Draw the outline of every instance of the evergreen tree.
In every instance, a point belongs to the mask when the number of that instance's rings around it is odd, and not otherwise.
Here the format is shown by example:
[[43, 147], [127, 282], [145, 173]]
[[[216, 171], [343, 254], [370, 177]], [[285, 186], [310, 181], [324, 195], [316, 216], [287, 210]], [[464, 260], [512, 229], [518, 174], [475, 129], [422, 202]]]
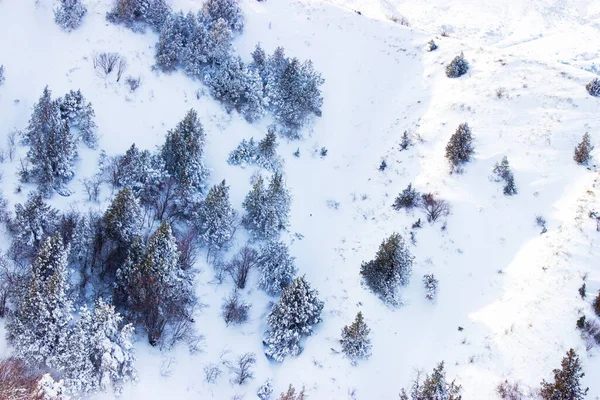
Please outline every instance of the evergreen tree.
[[580, 380], [584, 375], [578, 355], [571, 348], [561, 362], [561, 369], [556, 369], [553, 371], [554, 375], [554, 382], [550, 383], [543, 380], [541, 384], [540, 396], [545, 400], [583, 400], [588, 391], [588, 388], [582, 389]]
[[596, 315], [600, 317], [600, 291], [598, 295], [595, 299], [593, 305], [594, 310], [596, 314]]
[[495, 177], [494, 179], [498, 182], [504, 180], [505, 185], [502, 192], [506, 195], [513, 195], [517, 194], [517, 189], [514, 181], [514, 177], [510, 168], [509, 161], [505, 155], [501, 161], [501, 162], [496, 163], [493, 169]]
[[283, 242], [275, 241], [270, 241], [261, 248], [259, 259], [259, 267], [261, 272], [258, 284], [260, 288], [270, 295], [277, 295], [290, 285], [296, 274], [297, 270], [294, 263], [294, 257], [290, 256], [288, 247]]
[[251, 123], [260, 119], [265, 115], [267, 104], [264, 91], [263, 81], [258, 71], [248, 66], [245, 71], [244, 82], [244, 91], [243, 96], [244, 100], [241, 107], [241, 113], [247, 121]]
[[461, 54], [455, 57], [446, 67], [446, 75], [451, 78], [456, 78], [461, 76], [467, 73], [469, 69], [469, 64], [465, 59], [462, 51]]
[[596, 78], [595, 78], [585, 86], [588, 92], [591, 96], [600, 97], [600, 79]]
[[364, 320], [362, 312], [358, 312], [354, 321], [350, 326], [346, 326], [342, 329], [342, 333], [340, 343], [342, 347], [342, 352], [353, 361], [360, 359], [369, 358], [372, 345], [369, 336], [370, 330]]
[[244, 25], [244, 20], [242, 12], [239, 5], [239, 0], [207, 0], [203, 5], [200, 14], [201, 19], [209, 25], [216, 23], [219, 19], [223, 19], [231, 30], [235, 32], [242, 32]]
[[160, 189], [167, 178], [163, 159], [147, 150], [140, 150], [134, 143], [124, 154], [117, 159], [117, 172], [114, 179], [119, 187], [127, 187], [131, 189], [135, 197], [139, 198], [144, 205], [152, 204], [159, 195]]
[[587, 165], [591, 158], [591, 154], [590, 154], [594, 147], [591, 143], [589, 134], [586, 132], [583, 136], [581, 141], [576, 147], [574, 151], [574, 159], [578, 164]]
[[419, 206], [419, 201], [420, 193], [412, 188], [412, 184], [409, 183], [408, 187], [401, 192], [395, 200], [393, 207], [396, 210], [400, 210], [403, 208], [410, 210], [415, 207]]
[[462, 165], [470, 161], [471, 157], [474, 152], [473, 145], [473, 140], [471, 131], [467, 123], [464, 123], [459, 125], [455, 133], [451, 137], [446, 147], [446, 157], [450, 164], [452, 172], [460, 172]]
[[67, 294], [69, 288], [67, 272], [67, 259], [68, 249], [65, 249], [60, 236], [56, 235], [45, 240], [41, 247], [37, 258], [31, 267], [31, 271], [27, 287], [21, 298], [17, 300], [17, 309], [8, 322], [7, 326], [8, 340], [13, 345], [19, 356], [37, 365], [46, 366], [53, 368], [60, 367], [58, 356], [63, 353], [68, 345], [67, 338], [68, 329], [71, 317], [72, 304]]
[[80, 139], [90, 148], [94, 149], [97, 147], [98, 137], [96, 131], [96, 125], [94, 121], [95, 115], [92, 104], [86, 101], [80, 90], [74, 91], [72, 90], [59, 100], [59, 108], [62, 121], [67, 121], [70, 129], [76, 128], [80, 134]]
[[255, 239], [269, 239], [277, 237], [280, 230], [287, 228], [291, 201], [291, 196], [285, 187], [281, 173], [276, 172], [269, 183], [269, 187], [265, 189], [262, 177], [258, 177], [252, 189], [246, 197], [243, 203], [246, 213], [241, 221]]
[[61, 0], [60, 6], [54, 11], [55, 18], [55, 22], [66, 31], [69, 32], [78, 28], [81, 24], [83, 18], [87, 12], [87, 7], [79, 0]]
[[412, 269], [413, 256], [410, 253], [402, 237], [394, 232], [391, 236], [383, 241], [380, 246], [375, 259], [365, 263], [362, 263], [360, 273], [365, 284], [384, 301], [393, 305], [399, 304], [398, 293], [398, 288], [402, 285], [408, 284]]
[[118, 247], [128, 247], [141, 233], [141, 211], [138, 201], [129, 188], [125, 187], [119, 191], [107, 209], [104, 215], [104, 225], [107, 238], [116, 243]]
[[434, 274], [425, 274], [423, 277], [423, 281], [426, 292], [426, 298], [430, 300], [434, 299], [437, 293], [438, 280], [435, 278]]
[[298, 277], [283, 292], [279, 303], [273, 306], [267, 318], [267, 322], [270, 328], [264, 343], [266, 347], [265, 354], [275, 360], [281, 362], [288, 356], [295, 356], [301, 353], [302, 349], [299, 344], [303, 336], [308, 336], [312, 334], [314, 325], [322, 321], [321, 314], [324, 304], [318, 299], [316, 290], [312, 289], [304, 277]]
[[182, 11], [169, 15], [160, 31], [159, 39], [156, 45], [156, 52], [155, 57], [157, 66], [165, 72], [175, 70], [179, 65], [182, 59], [184, 51], [188, 45], [192, 36], [198, 27], [196, 17], [191, 13], [184, 15]]
[[210, 89], [213, 96], [224, 104], [229, 113], [234, 109], [240, 112], [245, 101], [246, 81], [246, 67], [239, 56], [229, 58], [218, 64], [213, 66], [207, 70], [204, 76], [204, 82]]
[[45, 204], [40, 194], [31, 192], [27, 200], [24, 205], [18, 203], [15, 207], [15, 217], [10, 227], [13, 234], [12, 251], [14, 255], [23, 255], [26, 257], [34, 255], [44, 240], [55, 232], [58, 224], [58, 210], [54, 209], [50, 206]]
[[203, 158], [205, 138], [204, 130], [198, 118], [195, 110], [190, 109], [184, 118], [175, 129], [168, 132], [163, 146], [161, 150], [161, 154], [164, 161], [166, 171], [178, 182], [181, 187], [188, 189], [203, 190], [206, 185], [206, 181], [208, 177], [208, 171], [203, 163]]
[[189, 40], [181, 52], [181, 62], [184, 67], [185, 72], [189, 75], [193, 77], [201, 78], [204, 70], [209, 60], [208, 51], [211, 39], [209, 29], [203, 24], [198, 24], [197, 21], [195, 27], [189, 36]]
[[253, 137], [249, 140], [243, 139], [237, 147], [237, 148], [230, 153], [228, 159], [228, 163], [232, 165], [237, 165], [254, 164], [257, 158], [258, 149]]
[[24, 135], [24, 142], [30, 146], [27, 156], [32, 165], [31, 175], [36, 179], [41, 192], [48, 196], [53, 189], [60, 190], [74, 175], [73, 167], [77, 154], [75, 141], [70, 131], [68, 123], [60, 118], [59, 106], [60, 102], [51, 100], [51, 93], [47, 86], [35, 107], [27, 129]]
[[106, 15], [107, 20], [113, 23], [123, 24], [134, 30], [143, 30], [143, 24], [148, 24], [156, 31], [160, 31], [161, 28], [171, 11], [165, 0], [115, 0], [114, 6]]
[[461, 387], [460, 385], [456, 385], [454, 381], [448, 383], [446, 380], [446, 374], [444, 368], [444, 362], [442, 361], [434, 369], [432, 375], [427, 375], [419, 390], [418, 400], [459, 400], [463, 397], [460, 396]]
[[503, 194], [510, 196], [514, 195], [518, 193], [512, 172], [508, 175], [505, 184], [503, 188]]
[[231, 205], [229, 198], [229, 189], [224, 180], [219, 184], [214, 186], [210, 189], [206, 198], [201, 204], [197, 213], [195, 223], [200, 243], [208, 247], [209, 253], [221, 250], [232, 240], [236, 227], [236, 213]]
[[277, 139], [275, 132], [271, 129], [269, 129], [266, 136], [258, 143], [257, 154], [257, 159], [256, 163], [262, 167], [269, 170], [276, 171], [281, 165], [281, 161], [277, 158], [276, 150], [278, 146]]

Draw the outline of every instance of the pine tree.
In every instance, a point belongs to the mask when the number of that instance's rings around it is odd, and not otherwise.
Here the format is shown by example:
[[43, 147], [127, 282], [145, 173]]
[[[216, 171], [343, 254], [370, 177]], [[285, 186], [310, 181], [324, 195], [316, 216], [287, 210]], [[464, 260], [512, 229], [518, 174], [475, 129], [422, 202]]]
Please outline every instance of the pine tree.
[[9, 342], [13, 345], [19, 356], [37, 365], [44, 365], [52, 368], [60, 367], [58, 356], [63, 353], [68, 345], [67, 338], [72, 309], [72, 304], [67, 294], [69, 288], [67, 272], [67, 258], [68, 250], [64, 247], [60, 236], [56, 235], [46, 239], [40, 248], [37, 258], [31, 267], [30, 277], [26, 290], [21, 299], [18, 300], [17, 309], [8, 321], [7, 328]]
[[294, 257], [290, 256], [288, 247], [283, 242], [275, 241], [270, 241], [261, 248], [258, 264], [261, 272], [258, 284], [260, 288], [270, 295], [278, 295], [290, 285], [296, 274], [297, 270], [294, 261]]
[[235, 32], [242, 32], [244, 25], [244, 20], [242, 12], [239, 5], [239, 0], [208, 0], [204, 3], [200, 13], [201, 19], [210, 25], [216, 23], [219, 19], [223, 19], [231, 30]]
[[69, 32], [76, 29], [81, 25], [83, 17], [87, 14], [87, 7], [79, 0], [61, 0], [60, 6], [54, 11], [55, 18], [55, 22], [66, 31]]
[[263, 81], [259, 73], [256, 69], [250, 67], [246, 67], [244, 79], [244, 90], [243, 97], [244, 101], [242, 103], [240, 111], [247, 121], [251, 123], [260, 119], [265, 115], [267, 105], [267, 101], [265, 97]]
[[135, 197], [140, 199], [141, 203], [145, 205], [153, 204], [158, 196], [162, 185], [167, 179], [167, 174], [165, 170], [164, 161], [161, 157], [146, 150], [140, 150], [134, 143], [125, 154], [117, 158], [117, 172], [114, 179], [119, 187], [126, 187], [132, 190]]
[[224, 104], [228, 112], [234, 110], [241, 111], [245, 99], [246, 83], [246, 74], [245, 76], [246, 67], [241, 58], [239, 56], [229, 58], [218, 64], [208, 68], [204, 76], [204, 82], [210, 89], [213, 96]]
[[401, 192], [395, 200], [393, 207], [394, 209], [399, 211], [403, 208], [407, 210], [407, 211], [419, 205], [419, 201], [420, 193], [412, 188], [412, 184], [410, 182], [406, 189]]
[[208, 171], [204, 165], [203, 158], [205, 139], [204, 131], [195, 110], [190, 109], [184, 118], [175, 129], [168, 132], [161, 153], [167, 172], [178, 182], [180, 186], [186, 189], [192, 189], [201, 191], [205, 188], [208, 175]]
[[90, 148], [95, 149], [97, 146], [98, 138], [96, 130], [96, 125], [94, 121], [95, 113], [90, 102], [87, 103], [80, 90], [74, 91], [72, 90], [59, 100], [59, 107], [61, 119], [68, 122], [70, 129], [76, 128], [80, 135], [80, 139]]
[[351, 360], [355, 361], [358, 359], [364, 359], [369, 357], [372, 345], [369, 336], [370, 330], [364, 320], [362, 312], [358, 312], [354, 322], [349, 326], [345, 326], [342, 330], [342, 334], [340, 342], [343, 351]]
[[509, 161], [505, 155], [502, 160], [494, 165], [493, 172], [495, 176], [494, 179], [498, 182], [504, 180], [505, 185], [502, 192], [506, 195], [513, 195], [517, 194], [517, 189], [514, 181], [514, 177], [510, 168]]
[[434, 274], [425, 274], [423, 277], [423, 281], [426, 292], [426, 298], [430, 300], [434, 299], [437, 293], [438, 280], [435, 278]]
[[542, 380], [540, 394], [543, 399], [548, 400], [583, 400], [588, 392], [588, 388], [582, 389], [580, 380], [584, 375], [578, 355], [571, 348], [561, 362], [561, 369], [556, 369], [553, 371], [554, 375], [554, 382], [550, 383]]
[[383, 241], [380, 246], [375, 259], [365, 263], [362, 263], [360, 273], [365, 284], [384, 301], [393, 305], [399, 304], [398, 293], [398, 288], [402, 285], [408, 284], [412, 269], [413, 256], [410, 253], [402, 237], [394, 232], [391, 236]]
[[200, 243], [208, 247], [209, 254], [220, 250], [227, 246], [233, 237], [236, 227], [236, 222], [237, 216], [229, 200], [229, 189], [224, 180], [219, 184], [214, 186], [210, 189], [206, 198], [201, 204], [195, 218], [195, 223]]
[[30, 193], [27, 200], [24, 205], [18, 203], [15, 207], [15, 217], [10, 227], [13, 234], [13, 238], [12, 249], [13, 255], [23, 255], [27, 257], [36, 253], [43, 240], [54, 233], [58, 224], [58, 210], [54, 209], [50, 206], [45, 204], [40, 194], [36, 193]]
[[473, 145], [473, 140], [471, 131], [467, 123], [464, 123], [459, 125], [455, 133], [451, 137], [446, 147], [446, 157], [450, 164], [452, 172], [460, 172], [462, 165], [470, 161], [471, 157], [474, 152]]
[[462, 51], [461, 54], [455, 57], [446, 67], [446, 75], [451, 78], [456, 78], [461, 76], [467, 73], [469, 69], [469, 64], [465, 59]]
[[156, 65], [162, 70], [166, 72], [175, 70], [179, 65], [182, 59], [184, 51], [188, 46], [191, 38], [198, 27], [196, 17], [191, 13], [184, 15], [182, 11], [172, 14], [166, 19], [160, 32], [159, 39], [156, 45], [156, 54], [155, 52]]
[[141, 232], [141, 211], [138, 201], [129, 188], [125, 187], [119, 191], [104, 214], [104, 225], [107, 237], [115, 242], [120, 247], [128, 247]]
[[262, 167], [269, 170], [276, 171], [281, 165], [281, 161], [277, 158], [276, 150], [278, 146], [277, 139], [275, 132], [271, 129], [269, 129], [266, 136], [258, 143], [257, 154], [257, 158], [256, 163]]
[[600, 291], [598, 295], [595, 299], [593, 305], [594, 310], [596, 314], [596, 315], [600, 317]]
[[600, 79], [596, 78], [595, 78], [585, 86], [588, 92], [591, 96], [600, 97]]
[[228, 163], [232, 165], [239, 165], [254, 164], [258, 155], [258, 149], [253, 137], [249, 140], [243, 139], [237, 147], [229, 155], [228, 159]]
[[446, 380], [446, 374], [444, 368], [444, 362], [442, 361], [434, 369], [432, 375], [427, 375], [422, 385], [419, 389], [418, 399], [429, 400], [459, 400], [463, 397], [460, 396], [461, 387], [460, 385], [456, 385], [454, 381], [448, 383]]
[[591, 154], [590, 154], [594, 147], [591, 143], [589, 134], [586, 132], [583, 136], [581, 141], [576, 147], [574, 151], [574, 160], [579, 164], [583, 165], [587, 165], [591, 158]]
[[510, 196], [517, 194], [518, 192], [514, 179], [512, 172], [507, 176], [505, 184], [503, 188], [503, 194]]
[[270, 328], [264, 343], [266, 347], [265, 355], [281, 363], [288, 356], [295, 356], [301, 353], [302, 349], [299, 343], [303, 336], [308, 336], [312, 334], [314, 325], [322, 321], [321, 314], [324, 304], [318, 299], [316, 290], [312, 289], [304, 277], [297, 277], [288, 288], [283, 291], [279, 304], [273, 306], [267, 318], [267, 322]]

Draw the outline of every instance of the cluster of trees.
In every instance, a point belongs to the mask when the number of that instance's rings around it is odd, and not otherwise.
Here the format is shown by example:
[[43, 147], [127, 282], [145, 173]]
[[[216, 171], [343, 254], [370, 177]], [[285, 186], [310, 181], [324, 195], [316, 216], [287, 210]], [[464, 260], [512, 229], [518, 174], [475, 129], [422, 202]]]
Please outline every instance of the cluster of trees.
[[87, 13], [87, 7], [83, 4], [81, 0], [61, 0], [59, 7], [55, 9], [54, 13], [55, 15], [55, 22], [66, 31], [69, 32], [78, 28], [82, 23], [83, 18]]
[[228, 112], [236, 110], [250, 122], [260, 119], [267, 111], [271, 111], [281, 132], [292, 137], [298, 137], [300, 130], [311, 115], [321, 116], [322, 97], [320, 88], [324, 81], [320, 74], [314, 69], [311, 61], [302, 62], [296, 58], [285, 57], [284, 48], [278, 47], [270, 57], [258, 44], [252, 55], [252, 61], [247, 64], [234, 53], [232, 42], [235, 35], [242, 32], [244, 25], [243, 15], [237, 0], [207, 0], [197, 14], [172, 11], [163, 0], [116, 0], [114, 7], [107, 15], [108, 20], [117, 23], [122, 23], [137, 30], [148, 24], [159, 33], [159, 40], [156, 46], [156, 66], [166, 73], [181, 68], [189, 75], [202, 81], [208, 86], [213, 97], [222, 102]]
[[277, 138], [273, 130], [269, 129], [267, 135], [256, 144], [253, 137], [249, 140], [243, 139], [235, 150], [229, 154], [228, 163], [232, 165], [257, 165], [268, 170], [273, 171], [281, 170], [282, 162], [281, 158], [277, 156], [276, 150], [278, 146]]
[[449, 382], [446, 377], [446, 372], [444, 368], [444, 363], [442, 360], [434, 369], [430, 376], [428, 373], [422, 381], [421, 378], [421, 373], [418, 372], [408, 392], [403, 388], [400, 394], [400, 400], [462, 400], [461, 391], [461, 386], [456, 384], [454, 380]]
[[22, 162], [20, 172], [20, 178], [22, 182], [36, 181], [39, 190], [48, 197], [54, 190], [65, 193], [65, 184], [70, 181], [74, 175], [74, 164], [77, 157], [77, 143], [81, 141], [91, 148], [95, 148], [97, 141], [96, 126], [94, 122], [95, 113], [90, 103], [86, 101], [80, 91], [71, 91], [61, 98], [52, 99], [51, 90], [46, 86], [41, 97], [35, 105], [28, 125], [22, 136], [22, 142], [30, 146], [26, 162]]
[[514, 177], [509, 164], [508, 158], [505, 155], [502, 160], [494, 165], [493, 169], [494, 179], [497, 182], [504, 181], [504, 185], [503, 190], [504, 195], [511, 196], [517, 194], [517, 189], [516, 185], [514, 181]]
[[360, 273], [364, 284], [387, 304], [394, 305], [401, 304], [399, 288], [408, 284], [412, 271], [413, 258], [404, 240], [400, 234], [394, 233], [382, 242], [376, 255], [375, 259], [368, 262], [363, 262], [361, 266]]
[[435, 222], [441, 217], [449, 215], [451, 207], [449, 203], [445, 200], [437, 198], [433, 193], [424, 193], [422, 194], [412, 187], [410, 183], [396, 198], [392, 207], [396, 210], [404, 209], [408, 212], [414, 208], [420, 208], [425, 212], [428, 222]]

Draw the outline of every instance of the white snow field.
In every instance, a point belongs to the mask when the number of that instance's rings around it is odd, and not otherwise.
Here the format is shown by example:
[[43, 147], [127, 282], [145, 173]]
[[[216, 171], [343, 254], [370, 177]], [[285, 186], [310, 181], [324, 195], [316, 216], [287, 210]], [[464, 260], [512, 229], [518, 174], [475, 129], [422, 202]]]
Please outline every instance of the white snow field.
[[[569, 347], [581, 356], [589, 400], [600, 396], [600, 349], [586, 346], [574, 324], [583, 313], [592, 316], [590, 302], [600, 288], [600, 234], [588, 212], [600, 209], [599, 174], [573, 162], [573, 149], [587, 131], [596, 145], [600, 137], [600, 99], [589, 96], [584, 87], [600, 70], [600, 2], [589, 0], [502, 0], [498, 2], [445, 0], [241, 0], [247, 26], [233, 44], [246, 61], [258, 41], [268, 53], [282, 45], [289, 56], [312, 60], [325, 79], [323, 114], [304, 129], [302, 140], [282, 140], [278, 152], [285, 160], [284, 173], [293, 195], [290, 231], [283, 235], [298, 266], [325, 302], [323, 321], [303, 343], [304, 352], [279, 364], [266, 359], [261, 345], [271, 298], [256, 288], [257, 274], [252, 275], [244, 297], [253, 304], [249, 323], [227, 328], [220, 315], [221, 301], [232, 290], [233, 283], [214, 284], [212, 268], [200, 256], [197, 294], [206, 306], [196, 317], [197, 330], [205, 337], [201, 353], [190, 355], [184, 345], [169, 352], [150, 347], [141, 332], [135, 347], [139, 382], [125, 387], [123, 399], [230, 399], [237, 395], [254, 400], [257, 388], [271, 377], [276, 395], [291, 385], [306, 387], [309, 399], [394, 399], [412, 380], [417, 368], [429, 373], [440, 360], [446, 362], [447, 376], [461, 384], [463, 399], [494, 399], [496, 385], [506, 378], [537, 390], [542, 379], [549, 380]], [[137, 33], [104, 20], [111, 0], [87, 0], [88, 12], [80, 29], [65, 34], [53, 21], [52, 0], [0, 0], [0, 63], [5, 66], [6, 82], [0, 88], [0, 144], [12, 129], [23, 129], [46, 83], [57, 97], [78, 88], [93, 105], [101, 138], [99, 147], [111, 155], [123, 153], [133, 144], [153, 150], [191, 107], [197, 110], [207, 134], [206, 163], [211, 169], [211, 185], [225, 179], [231, 187], [231, 199], [239, 213], [255, 169], [227, 165], [227, 155], [244, 138], [263, 138], [271, 117], [250, 125], [236, 113], [228, 114], [203, 85], [179, 72], [168, 74], [153, 72], [155, 33]], [[397, 231], [410, 243], [410, 227], [420, 217], [424, 223], [410, 248], [415, 257], [411, 283], [403, 291], [404, 306], [391, 309], [360, 284], [359, 265], [373, 258], [382, 239]], [[445, 222], [427, 223], [422, 211], [398, 212], [391, 207], [396, 196], [411, 182], [420, 192], [435, 192], [451, 203], [452, 211]], [[372, 357], [355, 365], [336, 352], [342, 327], [352, 322], [360, 309], [372, 331]], [[253, 380], [242, 387], [231, 383], [227, 371], [214, 383], [205, 383], [203, 367], [248, 352], [258, 354]], [[474, 136], [475, 157], [462, 174], [450, 174], [443, 151], [449, 138], [461, 122], [468, 122]], [[123, 84], [97, 74], [92, 67], [92, 53], [113, 50], [128, 58], [128, 75], [141, 76], [142, 86], [132, 94]], [[80, 180], [95, 173], [99, 152], [81, 148], [71, 197], [54, 196], [49, 202], [60, 209], [98, 207], [87, 202]], [[502, 195], [502, 184], [489, 180], [493, 165], [507, 155], [520, 193], [511, 197]], [[25, 193], [15, 194], [17, 161], [2, 163], [2, 189], [12, 205], [25, 200]], [[445, 65], [462, 51], [472, 68], [458, 80], [445, 77]], [[439, 292], [434, 302], [426, 299], [421, 277], [433, 272], [439, 280]], [[172, 0], [173, 9], [198, 10], [202, 0]], [[407, 129], [416, 143], [406, 151], [400, 151], [399, 141]], [[548, 232], [541, 236], [535, 215], [545, 216]], [[587, 276], [588, 298], [583, 301], [576, 292]], [[11, 353], [0, 329], [0, 357]], [[238, 228], [235, 243], [244, 244], [247, 234]], [[425, 51], [431, 38], [440, 46], [436, 52]], [[112, 194], [107, 185], [102, 192], [105, 207]], [[99, 393], [93, 399], [112, 399], [113, 393]], [[384, 158], [389, 166], [383, 173], [377, 168]], [[404, 16], [408, 27], [389, 19]], [[318, 154], [322, 146], [329, 150], [325, 158]], [[291, 155], [299, 147], [300, 158]]]

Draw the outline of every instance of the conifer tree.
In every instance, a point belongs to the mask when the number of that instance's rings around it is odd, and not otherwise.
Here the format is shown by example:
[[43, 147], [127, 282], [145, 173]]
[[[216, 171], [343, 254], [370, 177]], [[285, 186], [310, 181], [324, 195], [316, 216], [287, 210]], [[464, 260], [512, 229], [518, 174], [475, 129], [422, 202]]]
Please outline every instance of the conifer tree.
[[392, 207], [396, 210], [400, 210], [403, 208], [407, 210], [407, 211], [419, 205], [420, 193], [413, 188], [410, 182], [406, 189], [403, 190], [397, 197]]
[[600, 97], [600, 79], [596, 78], [595, 78], [585, 86], [588, 92], [591, 96]]
[[67, 121], [71, 130], [74, 128], [79, 132], [81, 140], [90, 148], [95, 149], [97, 146], [98, 138], [96, 130], [97, 128], [94, 121], [95, 113], [90, 102], [87, 102], [80, 90], [74, 91], [72, 90], [59, 100], [59, 108], [62, 121]]
[[204, 3], [200, 13], [201, 19], [210, 25], [216, 23], [219, 19], [223, 19], [231, 30], [235, 32], [242, 32], [244, 25], [244, 20], [242, 12], [239, 6], [239, 0], [208, 0]]
[[581, 387], [580, 379], [585, 375], [582, 371], [581, 363], [578, 355], [571, 348], [561, 362], [561, 369], [556, 369], [553, 371], [554, 375], [554, 382], [550, 383], [543, 380], [541, 384], [540, 396], [545, 400], [580, 400], [584, 399], [589, 389]]
[[498, 182], [503, 180], [505, 183], [503, 190], [504, 195], [513, 195], [517, 194], [517, 189], [514, 181], [514, 177], [512, 172], [510, 168], [509, 161], [505, 155], [502, 160], [494, 165], [493, 171], [495, 178], [494, 179]]
[[418, 399], [429, 400], [459, 400], [463, 397], [460, 396], [461, 386], [454, 383], [454, 381], [448, 383], [446, 379], [446, 374], [444, 368], [444, 363], [442, 360], [434, 369], [432, 375], [427, 375], [419, 391], [419, 395]]
[[198, 25], [196, 18], [191, 12], [184, 16], [182, 11], [169, 15], [162, 27], [156, 47], [155, 57], [157, 66], [164, 72], [175, 70], [181, 62], [185, 50], [188, 46], [192, 36], [197, 29]]
[[37, 251], [40, 245], [44, 239], [55, 232], [57, 226], [58, 210], [54, 209], [50, 206], [44, 203], [42, 196], [38, 193], [33, 192], [28, 195], [28, 198], [24, 205], [20, 204], [15, 205], [15, 217], [10, 227], [13, 234], [12, 253], [16, 256], [22, 255], [26, 257], [33, 256]]
[[119, 191], [107, 209], [104, 215], [104, 224], [107, 237], [115, 242], [119, 246], [127, 246], [131, 244], [136, 237], [140, 235], [141, 221], [141, 211], [138, 201], [129, 188], [125, 187]]
[[206, 181], [208, 176], [208, 171], [205, 167], [203, 161], [205, 138], [204, 130], [199, 120], [195, 110], [190, 109], [184, 118], [175, 129], [168, 132], [161, 153], [165, 166], [166, 170], [179, 184], [182, 188], [198, 190], [202, 191], [206, 185]]
[[469, 162], [474, 151], [472, 142], [473, 140], [471, 131], [467, 123], [464, 123], [459, 125], [455, 133], [451, 137], [446, 147], [446, 157], [450, 164], [451, 168], [451, 172], [460, 172], [463, 164]]
[[87, 14], [87, 7], [83, 4], [81, 0], [61, 0], [60, 6], [54, 11], [55, 18], [55, 22], [66, 31], [69, 32], [76, 29], [81, 25], [83, 17]]
[[296, 274], [297, 270], [294, 261], [294, 257], [290, 256], [288, 247], [283, 242], [275, 241], [270, 241], [261, 248], [258, 264], [261, 272], [258, 284], [260, 288], [270, 295], [277, 295], [290, 285]]
[[281, 363], [288, 356], [294, 356], [300, 354], [302, 350], [300, 343], [302, 337], [311, 335], [313, 331], [313, 326], [321, 321], [321, 313], [324, 303], [318, 299], [316, 290], [312, 289], [304, 276], [295, 279], [288, 288], [283, 291], [279, 304], [273, 306], [267, 318], [267, 322], [270, 328], [264, 341], [265, 347], [265, 355]]
[[398, 233], [393, 233], [391, 236], [383, 241], [380, 246], [375, 259], [368, 262], [362, 263], [360, 273], [365, 284], [384, 301], [390, 304], [395, 305], [399, 303], [399, 295], [398, 290], [400, 286], [408, 284], [412, 269], [413, 256], [410, 253], [403, 238]]
[[590, 154], [594, 147], [591, 143], [589, 134], [587, 132], [583, 135], [582, 140], [576, 147], [574, 151], [574, 160], [579, 164], [583, 165], [587, 165], [591, 158], [591, 154]]
[[224, 180], [219, 184], [214, 186], [210, 189], [206, 198], [201, 204], [195, 218], [195, 223], [200, 243], [208, 247], [209, 254], [222, 249], [232, 240], [236, 227], [236, 221], [237, 215], [232, 206], [229, 199], [229, 189]]
[[355, 321], [349, 326], [345, 326], [342, 330], [342, 334], [340, 342], [343, 351], [351, 360], [355, 361], [358, 359], [364, 359], [369, 357], [372, 345], [369, 336], [370, 330], [364, 320], [362, 313], [359, 311], [356, 316]]
[[595, 299], [593, 305], [594, 310], [596, 314], [596, 315], [600, 317], [600, 291], [598, 295]]
[[465, 58], [463, 53], [461, 51], [461, 54], [455, 57], [446, 67], [446, 75], [451, 78], [456, 78], [461, 76], [467, 73], [469, 69], [469, 65]]

